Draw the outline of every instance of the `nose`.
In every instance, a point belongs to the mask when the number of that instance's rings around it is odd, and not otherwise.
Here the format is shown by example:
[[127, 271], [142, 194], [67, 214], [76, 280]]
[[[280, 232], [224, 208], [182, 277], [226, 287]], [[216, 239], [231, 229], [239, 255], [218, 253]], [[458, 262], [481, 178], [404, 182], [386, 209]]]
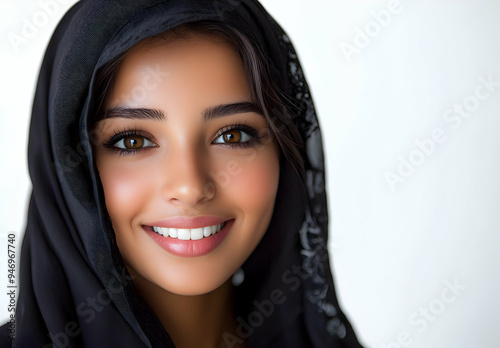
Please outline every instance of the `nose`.
[[204, 204], [214, 198], [216, 191], [216, 187], [209, 173], [206, 157], [198, 151], [183, 151], [169, 160], [167, 166], [164, 166], [165, 179], [164, 196], [171, 204], [178, 206], [183, 206], [192, 207]]

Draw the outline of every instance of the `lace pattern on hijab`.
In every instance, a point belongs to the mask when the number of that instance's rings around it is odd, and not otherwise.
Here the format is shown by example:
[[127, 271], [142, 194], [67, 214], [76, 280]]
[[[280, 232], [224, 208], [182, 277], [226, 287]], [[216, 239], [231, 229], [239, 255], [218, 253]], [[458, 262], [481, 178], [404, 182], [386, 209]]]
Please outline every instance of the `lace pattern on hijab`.
[[322, 144], [321, 134], [314, 106], [308, 86], [304, 82], [305, 78], [296, 53], [287, 34], [282, 34], [279, 40], [280, 45], [287, 53], [289, 79], [292, 83], [298, 114], [304, 116], [295, 118], [301, 120], [298, 124], [299, 131], [306, 144], [306, 187], [310, 205], [306, 206], [305, 218], [299, 232], [302, 249], [301, 253], [303, 260], [302, 269], [307, 272], [310, 281], [306, 290], [306, 297], [325, 318], [326, 325], [325, 330], [335, 338], [341, 339], [345, 338], [347, 330], [342, 318], [338, 315], [340, 311], [331, 299], [335, 297], [334, 289], [328, 284], [331, 279], [331, 273], [327, 251], [328, 225], [328, 213], [326, 209], [326, 200]]

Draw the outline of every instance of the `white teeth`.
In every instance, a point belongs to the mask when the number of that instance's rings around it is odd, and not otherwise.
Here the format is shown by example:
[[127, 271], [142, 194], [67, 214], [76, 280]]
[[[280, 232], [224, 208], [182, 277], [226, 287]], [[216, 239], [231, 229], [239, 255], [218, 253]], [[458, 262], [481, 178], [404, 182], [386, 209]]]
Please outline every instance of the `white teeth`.
[[177, 238], [178, 236], [178, 229], [176, 228], [169, 228], [169, 236], [173, 238]]
[[159, 228], [160, 230], [160, 234], [164, 236], [168, 236], [169, 234], [168, 228]]
[[203, 238], [203, 228], [194, 228], [196, 229], [191, 229], [191, 240], [198, 240]]
[[205, 237], [209, 237], [211, 234], [211, 226], [207, 226], [203, 228], [203, 236]]
[[191, 238], [191, 230], [189, 229], [178, 229], [178, 238], [181, 240], [190, 240]]
[[223, 228], [225, 223], [222, 224], [191, 229], [187, 229], [167, 228], [153, 226], [153, 231], [165, 237], [177, 238], [181, 240], [198, 240], [203, 238], [208, 237], [219, 232]]

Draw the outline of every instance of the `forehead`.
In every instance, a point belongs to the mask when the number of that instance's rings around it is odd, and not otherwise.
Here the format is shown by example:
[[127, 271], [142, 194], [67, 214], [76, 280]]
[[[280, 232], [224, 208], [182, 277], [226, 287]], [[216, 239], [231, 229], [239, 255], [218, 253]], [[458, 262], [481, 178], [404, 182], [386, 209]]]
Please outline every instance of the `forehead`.
[[[146, 94], [153, 97], [158, 93], [175, 93], [183, 90], [189, 92], [198, 97], [218, 93], [227, 93], [232, 91], [246, 98], [249, 94], [248, 82], [240, 56], [233, 46], [223, 39], [207, 35], [190, 33], [189, 35], [180, 37], [169, 36], [144, 40], [135, 46], [127, 53], [118, 70], [115, 83], [107, 106], [114, 106], [118, 102], [123, 102], [125, 96], [129, 96], [133, 94]], [[142, 106], [139, 100], [129, 100], [130, 106]]]

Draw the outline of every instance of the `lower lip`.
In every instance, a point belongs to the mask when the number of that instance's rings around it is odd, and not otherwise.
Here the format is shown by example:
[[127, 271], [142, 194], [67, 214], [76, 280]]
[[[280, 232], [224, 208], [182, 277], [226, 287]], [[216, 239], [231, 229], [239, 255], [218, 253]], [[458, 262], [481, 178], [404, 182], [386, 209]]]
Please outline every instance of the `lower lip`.
[[198, 257], [209, 253], [219, 246], [228, 234], [234, 222], [234, 219], [226, 222], [221, 230], [215, 234], [198, 240], [181, 240], [177, 238], [165, 237], [153, 231], [152, 226], [143, 226], [143, 228], [158, 245], [168, 252], [181, 257]]

